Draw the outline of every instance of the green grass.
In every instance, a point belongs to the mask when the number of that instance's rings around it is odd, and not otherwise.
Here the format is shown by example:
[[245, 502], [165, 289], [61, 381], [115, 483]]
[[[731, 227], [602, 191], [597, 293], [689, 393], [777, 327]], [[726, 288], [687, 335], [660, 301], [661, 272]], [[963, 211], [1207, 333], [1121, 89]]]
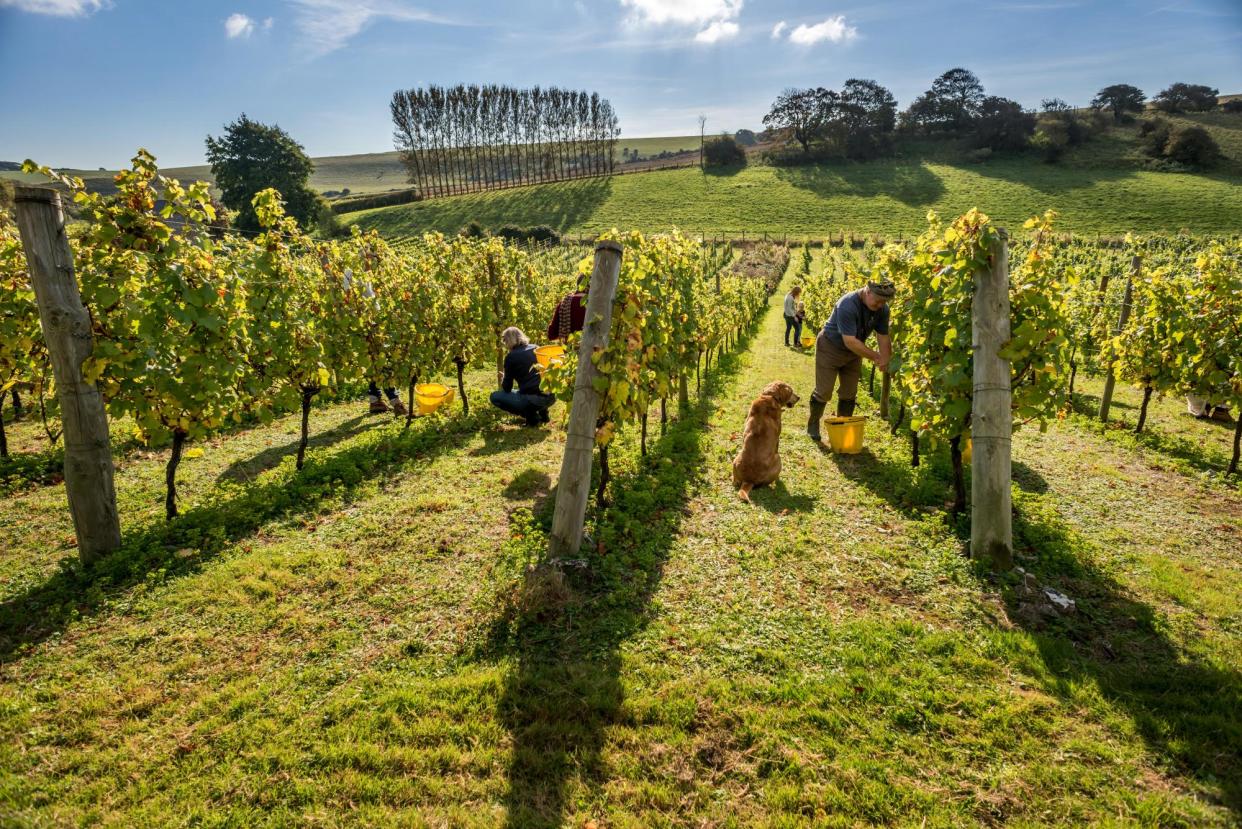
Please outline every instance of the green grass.
[[741, 231], [819, 237], [845, 230], [911, 235], [925, 228], [925, 214], [931, 209], [953, 216], [977, 206], [1007, 227], [1018, 228], [1026, 218], [1051, 208], [1061, 213], [1060, 229], [1082, 233], [1160, 232], [1189, 228], [1198, 233], [1233, 233], [1242, 223], [1242, 199], [1237, 198], [1242, 179], [1117, 169], [1092, 173], [1023, 161], [997, 160], [981, 165], [962, 166], [920, 161], [883, 161], [864, 164], [783, 169], [755, 166], [730, 175], [704, 174], [696, 169], [679, 169], [449, 198], [347, 214], [346, 221], [396, 237], [432, 230], [455, 232], [473, 219], [492, 229], [505, 224], [548, 225], [570, 234], [590, 234], [617, 227], [656, 231], [674, 227], [693, 232]]
[[961, 161], [962, 152], [941, 141], [906, 145], [900, 158], [864, 163], [827, 164], [790, 168], [755, 166], [736, 172], [705, 174], [695, 169], [671, 170], [457, 197], [348, 214], [346, 220], [396, 237], [432, 230], [454, 232], [473, 219], [492, 229], [505, 224], [548, 225], [566, 233], [587, 235], [614, 227], [663, 230], [673, 226], [689, 231], [721, 231], [822, 236], [842, 230], [903, 234], [920, 232], [928, 209], [955, 215], [977, 206], [1011, 228], [1046, 208], [1060, 211], [1062, 229], [1081, 233], [1174, 232], [1186, 228], [1198, 233], [1234, 233], [1242, 223], [1242, 116], [1211, 113], [1193, 118], [1209, 127], [1228, 156], [1219, 169], [1207, 174], [1172, 174], [1144, 170], [1138, 157], [1135, 126], [1118, 127], [1052, 166], [1033, 156], [997, 157], [981, 164]]
[[[724, 357], [688, 410], [639, 459], [632, 429], [617, 446], [611, 508], [591, 517], [593, 541], [581, 567], [540, 562], [565, 432], [521, 429], [489, 412], [417, 421], [411, 429], [363, 415], [360, 401], [328, 405], [313, 413], [314, 445], [303, 473], [292, 470], [296, 417], [222, 437], [183, 467], [184, 516], [168, 527], [160, 519], [163, 452], [121, 447], [117, 486], [128, 545], [94, 574], [72, 565], [72, 531], [59, 487], [33, 483], [6, 497], [0, 509], [0, 816], [14, 825], [249, 825], [659, 826], [984, 825], [1231, 825], [1242, 815], [1242, 639], [1238, 542], [1242, 535], [1242, 495], [1154, 446], [1132, 445], [1088, 427], [1077, 418], [1015, 436], [1016, 534], [1022, 565], [1079, 601], [1077, 616], [1048, 619], [960, 555], [965, 523], [943, 513], [951, 494], [945, 450], [933, 450], [912, 470], [906, 442], [871, 423], [863, 455], [830, 456], [799, 434], [805, 403], [786, 414], [782, 481], [740, 505], [728, 481], [747, 404], [768, 380], [785, 379], [809, 394], [812, 356], [781, 347], [780, 291], [743, 353]], [[1157, 402], [1152, 429], [1218, 440], [1220, 428], [1179, 417], [1175, 401]], [[11, 425], [16, 446], [37, 447], [36, 424]], [[488, 380], [483, 371], [469, 378], [477, 404]]]

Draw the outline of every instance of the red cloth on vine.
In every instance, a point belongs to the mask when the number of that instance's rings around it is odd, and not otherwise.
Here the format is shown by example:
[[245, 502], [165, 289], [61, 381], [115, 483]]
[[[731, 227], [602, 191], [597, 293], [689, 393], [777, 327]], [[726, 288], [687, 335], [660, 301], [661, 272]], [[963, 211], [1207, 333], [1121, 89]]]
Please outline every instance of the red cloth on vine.
[[546, 336], [549, 341], [560, 340], [565, 341], [571, 333], [582, 331], [584, 326], [586, 309], [585, 304], [586, 293], [582, 291], [576, 291], [567, 295], [558, 303], [547, 329]]

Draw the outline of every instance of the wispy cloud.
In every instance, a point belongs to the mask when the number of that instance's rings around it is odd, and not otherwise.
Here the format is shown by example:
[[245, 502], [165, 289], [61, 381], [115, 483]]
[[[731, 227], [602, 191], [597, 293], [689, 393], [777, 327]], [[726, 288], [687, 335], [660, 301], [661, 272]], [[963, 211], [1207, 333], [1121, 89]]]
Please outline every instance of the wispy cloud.
[[400, 22], [417, 22], [456, 25], [461, 24], [399, 0], [289, 0], [295, 12], [295, 26], [306, 42], [311, 57], [318, 57], [342, 48], [355, 36], [377, 20], [388, 20]]
[[856, 28], [846, 24], [843, 15], [838, 15], [813, 25], [801, 24], [792, 30], [789, 36], [789, 42], [799, 45], [808, 46], [824, 41], [835, 43], [843, 43], [854, 39], [858, 33]]
[[788, 27], [787, 21], [782, 20], [775, 24], [771, 32], [771, 39], [780, 39]]
[[32, 13], [63, 17], [81, 17], [111, 6], [110, 0], [0, 0], [0, 8], [7, 7]]
[[226, 35], [229, 39], [248, 38], [253, 32], [256, 25], [254, 20], [245, 14], [239, 13], [233, 13], [225, 20], [224, 25]]
[[743, 7], [743, 0], [620, 0], [622, 7], [631, 10], [629, 21], [632, 25], [671, 25], [699, 28], [693, 40], [700, 43], [710, 44], [734, 37], [739, 33], [740, 28], [736, 21]]
[[730, 21], [715, 21], [695, 35], [695, 42], [710, 44], [735, 37], [739, 31], [739, 25]]

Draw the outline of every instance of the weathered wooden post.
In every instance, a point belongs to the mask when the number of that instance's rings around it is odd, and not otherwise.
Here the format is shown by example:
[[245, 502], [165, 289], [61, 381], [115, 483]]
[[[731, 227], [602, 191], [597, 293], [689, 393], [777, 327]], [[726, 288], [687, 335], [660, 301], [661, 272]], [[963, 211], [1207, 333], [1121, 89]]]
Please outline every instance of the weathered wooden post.
[[52, 365], [62, 417], [65, 454], [64, 469], [66, 491], [77, 538], [80, 558], [84, 565], [120, 546], [121, 540], [113, 477], [114, 471], [107, 420], [101, 395], [93, 384], [84, 381], [80, 367], [93, 351], [91, 320], [81, 298], [74, 270], [72, 253], [65, 230], [60, 195], [54, 189], [20, 186], [15, 187], [16, 216], [40, 315], [41, 325]]
[[1007, 570], [1013, 566], [1011, 499], [1011, 436], [1012, 430], [1010, 364], [998, 354], [1010, 338], [1010, 316], [1007, 235], [1002, 229], [990, 252], [990, 267], [978, 269], [974, 276], [974, 294], [972, 303], [973, 401], [971, 420], [973, 452], [971, 503], [971, 556], [989, 562], [994, 569]]
[[592, 384], [599, 373], [591, 358], [597, 348], [607, 347], [609, 337], [613, 302], [620, 271], [622, 247], [615, 241], [602, 241], [596, 244], [594, 266], [589, 286], [584, 328], [581, 340], [571, 413], [567, 429], [566, 446], [560, 474], [548, 554], [553, 558], [576, 556], [582, 543], [586, 508], [590, 492], [592, 457], [601, 397]]
[[[1141, 257], [1133, 256], [1131, 263], [1130, 275], [1127, 280], [1122, 305], [1117, 324], [1114, 330], [1115, 336], [1125, 329], [1131, 309], [1133, 282], [1138, 277], [1141, 267]], [[1116, 381], [1115, 373], [1110, 366], [1106, 374], [1104, 387], [1101, 399], [1099, 418], [1102, 422], [1107, 423]]]

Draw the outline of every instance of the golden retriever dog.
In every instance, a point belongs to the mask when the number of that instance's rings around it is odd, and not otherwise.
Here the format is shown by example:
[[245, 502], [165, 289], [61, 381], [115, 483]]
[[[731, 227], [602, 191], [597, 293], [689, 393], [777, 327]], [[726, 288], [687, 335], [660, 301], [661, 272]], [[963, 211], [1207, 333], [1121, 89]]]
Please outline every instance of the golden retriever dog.
[[767, 385], [752, 403], [745, 423], [742, 441], [742, 447], [733, 462], [733, 485], [739, 488], [738, 496], [742, 501], [750, 502], [749, 494], [752, 488], [773, 483], [780, 474], [779, 438], [781, 431], [781, 417], [784, 409], [793, 407], [799, 400], [792, 387], [783, 382], [774, 382]]

